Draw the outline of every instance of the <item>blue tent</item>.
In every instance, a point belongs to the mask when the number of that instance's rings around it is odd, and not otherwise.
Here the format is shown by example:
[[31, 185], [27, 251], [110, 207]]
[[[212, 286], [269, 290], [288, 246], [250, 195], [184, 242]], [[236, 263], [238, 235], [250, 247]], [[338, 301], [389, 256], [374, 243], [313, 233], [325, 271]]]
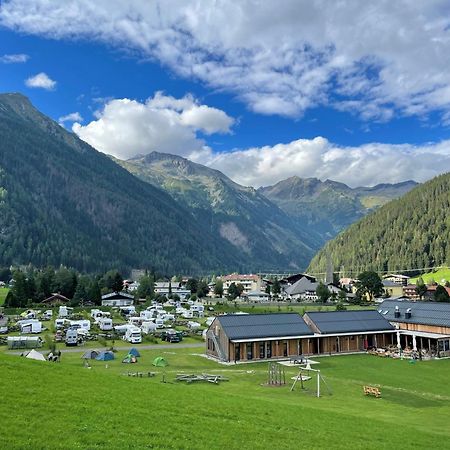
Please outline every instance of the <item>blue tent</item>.
[[107, 361], [114, 360], [115, 358], [114, 353], [110, 351], [103, 351], [99, 353], [99, 355], [94, 359], [102, 361]]
[[136, 357], [140, 357], [141, 356], [138, 350], [134, 347], [129, 350], [128, 354]]

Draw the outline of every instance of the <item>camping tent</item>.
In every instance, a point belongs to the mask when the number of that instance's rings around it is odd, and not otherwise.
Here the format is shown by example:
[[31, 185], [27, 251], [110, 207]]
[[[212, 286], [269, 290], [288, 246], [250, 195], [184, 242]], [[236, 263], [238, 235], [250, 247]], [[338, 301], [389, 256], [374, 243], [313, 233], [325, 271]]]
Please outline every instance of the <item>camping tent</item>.
[[96, 350], [88, 350], [83, 354], [81, 358], [84, 359], [96, 359], [99, 354], [100, 353]]
[[134, 347], [129, 350], [128, 354], [136, 357], [140, 357], [141, 356], [138, 350]]
[[128, 354], [122, 361], [122, 363], [136, 363], [138, 362], [136, 356], [132, 355], [133, 354]]
[[94, 359], [102, 361], [107, 361], [114, 360], [115, 358], [114, 353], [110, 351], [103, 351], [98, 354], [98, 356]]
[[33, 349], [26, 355], [26, 358], [43, 361], [47, 361], [46, 360], [43, 354], [40, 353]]
[[155, 366], [160, 367], [166, 367], [168, 364], [166, 360], [163, 357], [159, 356], [154, 359], [152, 364]]

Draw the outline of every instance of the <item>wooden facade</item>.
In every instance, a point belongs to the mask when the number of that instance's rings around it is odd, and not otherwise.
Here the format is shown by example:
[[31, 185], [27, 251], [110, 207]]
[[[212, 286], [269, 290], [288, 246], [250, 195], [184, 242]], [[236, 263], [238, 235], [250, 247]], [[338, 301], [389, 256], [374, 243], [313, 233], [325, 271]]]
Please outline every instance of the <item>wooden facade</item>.
[[349, 335], [320, 335], [316, 334], [312, 336], [275, 338], [230, 340], [221, 326], [220, 321], [216, 319], [208, 330], [206, 352], [209, 356], [229, 362], [242, 362], [275, 359], [292, 358], [298, 356], [329, 355], [343, 353], [365, 352], [369, 347], [384, 347], [395, 343], [395, 332], [386, 332], [372, 333], [368, 332]]

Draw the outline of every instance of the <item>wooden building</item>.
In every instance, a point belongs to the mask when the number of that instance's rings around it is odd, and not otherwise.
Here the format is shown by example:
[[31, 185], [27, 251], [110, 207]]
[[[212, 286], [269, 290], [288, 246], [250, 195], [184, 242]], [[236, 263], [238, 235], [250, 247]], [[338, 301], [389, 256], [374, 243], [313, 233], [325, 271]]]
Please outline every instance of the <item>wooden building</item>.
[[305, 321], [315, 334], [315, 338], [317, 342], [314, 353], [319, 354], [329, 353], [327, 354], [359, 352], [365, 351], [369, 348], [376, 347], [384, 347], [395, 343], [395, 329], [378, 311], [372, 310], [356, 310], [354, 311], [335, 311], [307, 312], [303, 317]]
[[115, 307], [128, 306], [133, 305], [134, 301], [134, 296], [130, 294], [123, 292], [114, 292], [107, 294], [103, 295], [101, 299], [102, 303], [102, 306], [110, 306]]
[[207, 345], [206, 353], [211, 356], [224, 361], [231, 362], [246, 361], [286, 357], [308, 353], [308, 342], [313, 333], [298, 313], [283, 313], [281, 314], [269, 314], [225, 315], [216, 317], [208, 329], [206, 337]]
[[61, 305], [65, 305], [69, 303], [70, 301], [71, 300], [61, 294], [57, 293], [53, 293], [51, 296], [43, 300], [41, 303], [50, 306]]
[[425, 349], [439, 356], [450, 356], [450, 303], [400, 300], [385, 300], [379, 307], [378, 311], [395, 326], [398, 331], [397, 340], [402, 349], [408, 347], [414, 350], [421, 349]]
[[207, 345], [206, 353], [210, 356], [226, 362], [233, 362], [288, 358], [303, 355], [315, 355], [365, 351], [368, 347], [389, 345], [395, 342], [395, 328], [375, 310], [362, 311], [314, 312], [305, 314], [303, 318], [297, 313], [273, 314], [227, 315], [216, 317], [209, 328], [206, 335]]

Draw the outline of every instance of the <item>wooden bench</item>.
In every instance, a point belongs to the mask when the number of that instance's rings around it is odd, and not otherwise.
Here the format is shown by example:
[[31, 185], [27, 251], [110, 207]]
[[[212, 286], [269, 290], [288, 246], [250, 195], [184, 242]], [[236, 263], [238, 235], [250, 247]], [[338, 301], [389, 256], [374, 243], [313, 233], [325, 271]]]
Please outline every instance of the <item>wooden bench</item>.
[[363, 388], [365, 396], [366, 395], [372, 395], [376, 397], [377, 398], [381, 398], [381, 392], [379, 388], [370, 386], [364, 386]]

